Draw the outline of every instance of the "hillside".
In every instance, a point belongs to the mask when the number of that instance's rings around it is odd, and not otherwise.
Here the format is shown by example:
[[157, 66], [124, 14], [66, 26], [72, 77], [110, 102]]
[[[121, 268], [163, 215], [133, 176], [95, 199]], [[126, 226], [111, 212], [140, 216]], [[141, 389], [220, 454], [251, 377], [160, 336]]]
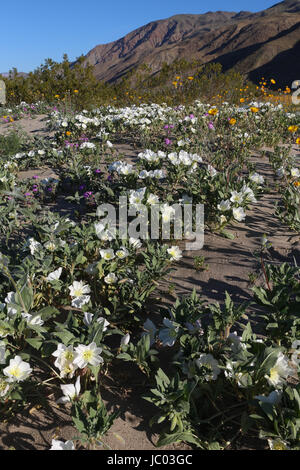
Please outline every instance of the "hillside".
[[94, 65], [97, 78], [106, 81], [114, 81], [123, 76], [126, 72], [139, 65], [145, 63], [152, 67], [153, 72], [159, 71], [164, 62], [170, 63], [177, 59], [186, 58], [201, 59], [203, 63], [220, 62], [225, 70], [235, 68], [255, 81], [263, 75], [271, 75], [277, 78], [277, 82], [283, 84], [289, 83], [300, 76], [300, 0], [287, 0], [259, 13], [244, 12], [210, 12], [199, 15], [193, 15], [185, 14], [173, 16], [167, 19], [155, 21], [139, 28], [114, 42], [97, 46], [86, 55], [87, 63]]

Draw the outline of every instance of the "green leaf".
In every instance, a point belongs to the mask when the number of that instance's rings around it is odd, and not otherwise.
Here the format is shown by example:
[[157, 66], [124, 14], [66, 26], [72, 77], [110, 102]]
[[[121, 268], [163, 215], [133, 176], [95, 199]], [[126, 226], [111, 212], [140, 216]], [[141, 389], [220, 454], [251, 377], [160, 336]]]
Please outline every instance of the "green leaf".
[[190, 432], [177, 432], [179, 433], [168, 434], [162, 435], [159, 439], [156, 445], [158, 447], [168, 445], [173, 443], [182, 442], [187, 442], [195, 445], [203, 449], [203, 446], [200, 440]]
[[38, 338], [26, 338], [26, 342], [35, 349], [38, 350], [40, 349], [43, 344], [43, 343], [42, 339]]

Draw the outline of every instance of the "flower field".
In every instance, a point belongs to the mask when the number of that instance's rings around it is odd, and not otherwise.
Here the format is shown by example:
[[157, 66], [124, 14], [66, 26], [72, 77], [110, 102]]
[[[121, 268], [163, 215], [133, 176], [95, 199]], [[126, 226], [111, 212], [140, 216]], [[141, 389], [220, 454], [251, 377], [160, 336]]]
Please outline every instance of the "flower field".
[[[76, 111], [71, 107], [58, 108], [39, 102], [31, 106], [25, 102], [0, 112], [0, 448], [6, 449], [153, 449], [155, 445], [167, 449], [299, 449], [300, 427], [300, 115], [298, 110], [265, 100], [211, 104], [197, 100], [185, 105], [150, 104], [112, 105]], [[136, 235], [124, 234], [119, 211], [113, 223], [105, 223], [103, 207], [121, 209], [122, 203], [127, 207], [127, 223]], [[198, 225], [197, 208], [202, 208], [202, 246], [192, 244]], [[190, 209], [189, 231], [179, 217]], [[156, 237], [152, 235], [156, 208]]]

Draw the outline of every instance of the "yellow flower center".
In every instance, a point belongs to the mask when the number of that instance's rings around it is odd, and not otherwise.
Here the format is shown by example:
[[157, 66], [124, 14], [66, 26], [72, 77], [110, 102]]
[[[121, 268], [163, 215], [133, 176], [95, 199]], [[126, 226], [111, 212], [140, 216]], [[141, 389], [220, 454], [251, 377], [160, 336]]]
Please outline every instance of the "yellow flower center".
[[83, 358], [88, 362], [92, 359], [93, 355], [93, 352], [90, 350], [88, 350], [83, 353]]
[[270, 371], [270, 376], [269, 376], [272, 382], [277, 382], [279, 378], [279, 375], [277, 370], [274, 366]]
[[17, 366], [13, 367], [15, 368], [10, 369], [10, 375], [11, 375], [17, 378], [20, 377], [21, 373], [20, 368]]
[[65, 359], [68, 361], [72, 361], [74, 357], [74, 356], [73, 352], [69, 351], [66, 351], [64, 355]]
[[81, 288], [77, 288], [79, 289], [74, 290], [74, 295], [75, 297], [79, 297], [82, 296], [83, 293]]

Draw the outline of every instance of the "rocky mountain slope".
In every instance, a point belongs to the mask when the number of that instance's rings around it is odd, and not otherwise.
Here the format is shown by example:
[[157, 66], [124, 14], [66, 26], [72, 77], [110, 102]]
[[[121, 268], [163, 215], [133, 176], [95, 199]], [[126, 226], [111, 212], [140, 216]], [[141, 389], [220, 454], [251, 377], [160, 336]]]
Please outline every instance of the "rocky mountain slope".
[[253, 81], [257, 80], [262, 76], [274, 76], [280, 84], [288, 84], [295, 79], [300, 78], [300, 0], [286, 0], [258, 13], [245, 12], [210, 12], [199, 15], [178, 15], [162, 20], [154, 21], [137, 29], [118, 40], [107, 44], [97, 46], [87, 54], [86, 61], [94, 66], [97, 78], [106, 81], [114, 81], [123, 76], [126, 72], [142, 63], [150, 64], [154, 72], [159, 70], [164, 62], [171, 63], [176, 59], [185, 58], [192, 58], [201, 59], [203, 63], [220, 62], [225, 70], [235, 68], [241, 72], [247, 74]]

